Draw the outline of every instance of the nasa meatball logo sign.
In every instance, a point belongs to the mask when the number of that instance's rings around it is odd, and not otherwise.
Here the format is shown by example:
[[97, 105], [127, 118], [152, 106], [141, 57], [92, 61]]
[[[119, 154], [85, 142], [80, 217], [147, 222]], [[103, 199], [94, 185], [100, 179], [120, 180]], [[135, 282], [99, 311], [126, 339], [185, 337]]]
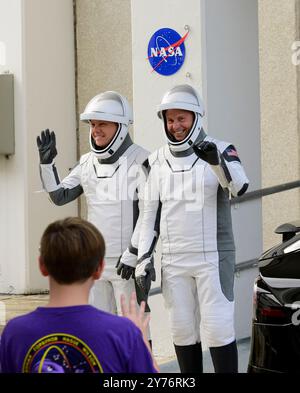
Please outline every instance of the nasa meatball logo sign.
[[184, 62], [185, 58], [185, 46], [184, 42], [187, 37], [189, 32], [188, 32], [182, 37], [174, 30], [170, 28], [162, 28], [155, 32], [152, 36], [149, 42], [148, 47], [148, 59], [152, 68], [152, 72], [155, 71], [162, 75], [168, 76], [173, 74], [177, 72], [182, 66]]

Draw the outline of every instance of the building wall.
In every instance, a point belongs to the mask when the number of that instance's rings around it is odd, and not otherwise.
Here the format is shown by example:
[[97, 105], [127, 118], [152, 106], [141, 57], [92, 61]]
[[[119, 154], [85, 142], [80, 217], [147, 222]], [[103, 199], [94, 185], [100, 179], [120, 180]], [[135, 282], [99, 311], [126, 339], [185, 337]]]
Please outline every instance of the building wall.
[[[132, 45], [133, 51], [132, 55], [133, 71], [133, 94], [135, 125], [135, 141], [151, 152], [166, 143], [161, 120], [158, 118], [156, 109], [164, 93], [176, 84], [188, 83], [198, 88], [201, 93], [206, 96], [206, 87], [203, 83], [203, 69], [202, 46], [203, 42], [201, 4], [201, 0], [189, 0], [188, 2], [168, 0], [161, 1], [157, 0], [132, 0], [131, 4], [132, 14]], [[169, 76], [163, 76], [153, 71], [147, 57], [148, 44], [152, 35], [161, 28], [170, 28], [178, 32], [182, 38], [189, 28], [189, 35], [185, 41], [186, 55], [184, 63], [178, 72]], [[151, 296], [149, 301], [152, 312], [151, 321], [151, 330], [153, 339], [154, 351], [160, 356], [163, 352], [166, 357], [174, 355], [174, 349], [170, 332], [170, 328], [162, 295]], [[152, 287], [160, 287], [161, 283], [160, 268], [161, 250], [160, 252], [160, 240], [156, 249], [155, 261], [157, 276], [156, 280]], [[165, 321], [164, 326], [160, 323], [163, 317]]]
[[[15, 118], [16, 154], [8, 159], [0, 156], [0, 205], [5, 207], [0, 214], [0, 292], [25, 293], [47, 289], [46, 280], [42, 279], [36, 267], [39, 239], [46, 225], [55, 219], [78, 213], [77, 202], [58, 208], [50, 203], [45, 193], [38, 193], [41, 188], [38, 170], [38, 156], [35, 140], [40, 131], [48, 127], [57, 132], [58, 152], [57, 165], [63, 178], [81, 154], [88, 151], [88, 128], [78, 122], [78, 114], [82, 112], [89, 99], [101, 91], [116, 90], [125, 95], [134, 103], [136, 120], [134, 130], [135, 140], [151, 150], [164, 143], [160, 122], [156, 117], [155, 108], [163, 92], [175, 83], [191, 83], [198, 87], [207, 98], [207, 87], [202, 82], [206, 71], [201, 58], [203, 39], [201, 1], [193, 0], [185, 2], [170, 0], [159, 1], [129, 0], [34, 0], [0, 0], [0, 41], [6, 48], [5, 64], [0, 65], [0, 72], [8, 70], [15, 75]], [[299, 30], [300, 0], [258, 0], [261, 133], [261, 177], [262, 187], [273, 186], [299, 179], [300, 66], [293, 66], [291, 44], [300, 38]], [[183, 33], [187, 23], [191, 29], [191, 35], [186, 43], [188, 49], [186, 61], [180, 73], [159, 83], [158, 75], [152, 74], [145, 55], [149, 37], [144, 33], [167, 24], [172, 22], [172, 27]], [[299, 217], [299, 189], [263, 198], [263, 249], [267, 248], [280, 240], [273, 232], [277, 225]], [[76, 51], [74, 54], [74, 19], [76, 32]], [[84, 216], [86, 211], [84, 204], [79, 211]], [[73, 21], [73, 4], [75, 11]]]
[[[100, 91], [115, 89], [125, 94], [134, 103], [134, 140], [152, 151], [165, 142], [161, 123], [156, 115], [156, 107], [165, 91], [176, 83], [189, 83], [199, 88], [208, 106], [207, 111], [208, 126], [219, 138], [227, 139], [221, 128], [224, 119], [227, 137], [237, 144], [250, 178], [252, 190], [288, 182], [299, 178], [298, 160], [299, 150], [298, 136], [299, 132], [297, 76], [300, 70], [291, 63], [291, 43], [296, 40], [296, 4], [300, 1], [259, 0], [252, 3], [228, 0], [226, 4], [208, 0], [190, 0], [186, 2], [179, 0], [154, 0], [108, 1], [76, 0], [78, 114], [82, 111], [89, 99]], [[272, 233], [275, 227], [285, 221], [299, 217], [299, 190], [295, 190], [266, 197], [262, 201], [248, 202], [253, 208], [253, 215], [234, 210], [232, 215], [242, 217], [236, 226], [239, 263], [259, 256], [260, 252], [280, 240]], [[147, 58], [147, 47], [151, 35], [160, 27], [171, 27], [183, 35], [188, 24], [191, 33], [185, 43], [187, 49], [185, 62], [180, 72], [168, 77], [163, 77], [152, 71]], [[250, 333], [250, 324], [252, 283], [258, 270], [242, 272], [237, 278], [236, 296], [242, 300], [237, 307], [238, 336], [243, 337]], [[80, 154], [88, 151], [88, 131], [86, 126], [79, 125]], [[161, 309], [162, 298], [155, 297], [150, 300], [154, 310]], [[252, 225], [242, 240], [240, 228], [246, 226], [250, 219]], [[162, 332], [156, 332], [156, 323], [153, 323], [153, 333], [159, 341]], [[219, 83], [222, 87], [220, 96], [211, 93], [217, 91]], [[224, 61], [231, 79], [224, 75]], [[221, 46], [225, 38], [228, 46]], [[234, 44], [228, 39], [231, 33]], [[224, 105], [224, 96], [229, 100]], [[217, 43], [215, 47], [210, 46], [212, 42]], [[243, 94], [247, 94], [247, 99], [243, 100]], [[239, 37], [237, 31], [244, 32]], [[85, 207], [80, 210], [85, 215]], [[159, 278], [154, 285], [159, 285]], [[247, 307], [244, 301], [247, 297]]]
[[15, 135], [16, 145], [15, 154], [8, 159], [0, 156], [0, 201], [1, 207], [0, 220], [0, 247], [1, 251], [0, 266], [0, 293], [20, 293], [37, 292], [47, 288], [47, 280], [42, 278], [37, 268], [38, 247], [41, 235], [47, 224], [60, 217], [77, 214], [77, 206], [76, 202], [62, 208], [58, 208], [50, 203], [46, 194], [37, 192], [42, 189], [38, 166], [39, 160], [36, 145], [36, 138], [42, 129], [50, 128], [56, 131], [58, 148], [57, 166], [61, 169], [62, 176], [66, 175], [76, 160], [75, 85], [74, 62], [73, 11], [72, 0], [54, 0], [50, 2], [46, 0], [0, 0], [0, 41], [4, 42], [6, 49], [6, 64], [2, 65], [0, 71], [8, 70], [14, 74], [15, 114]]
[[[130, 0], [75, 0], [76, 30], [77, 60], [77, 111], [79, 115], [84, 109], [89, 100], [97, 94], [107, 90], [115, 90], [126, 96], [132, 104], [132, 57], [131, 34], [131, 17]], [[89, 151], [89, 130], [87, 125], [78, 121], [79, 132], [78, 136], [79, 146], [79, 156]], [[81, 199], [81, 215], [86, 217], [86, 206], [84, 196]]]
[[[261, 188], [260, 131], [259, 63], [258, 50], [258, 11], [257, 0], [228, 0], [221, 2], [217, 0], [205, 0], [205, 22], [206, 50], [202, 52], [206, 62], [206, 74], [204, 79], [207, 85], [208, 133], [222, 140], [230, 141], [237, 149], [243, 166], [249, 179], [249, 192]], [[239, 203], [234, 203], [231, 209], [232, 213], [233, 229], [236, 247], [236, 263], [239, 264], [256, 258], [262, 253], [262, 212], [261, 199]], [[248, 268], [236, 274], [234, 293], [236, 301], [235, 305], [236, 331], [237, 338], [250, 336], [252, 317], [252, 303], [253, 283], [257, 274], [257, 268]]]
[[[8, 160], [0, 155], [0, 201], [1, 205], [0, 222], [0, 248], [1, 252], [0, 265], [0, 292], [14, 291], [15, 287], [23, 291], [26, 286], [26, 245], [25, 220], [24, 181], [24, 170], [25, 152], [22, 147], [22, 143], [18, 143], [23, 137], [24, 112], [22, 103], [23, 99], [23, 92], [22, 88], [23, 78], [23, 71], [21, 59], [22, 53], [22, 13], [20, 0], [0, 0], [0, 39], [5, 47], [5, 63], [0, 70], [2, 72], [8, 70], [15, 75], [14, 81], [15, 91], [15, 106], [16, 154]], [[13, 30], [9, 27], [14, 26]]]
[[[274, 186], [299, 179], [299, 66], [295, 66], [292, 62], [291, 44], [299, 38], [299, 17], [297, 24], [297, 6], [299, 10], [299, 1], [291, 0], [283, 2], [279, 0], [259, 0], [259, 46], [260, 80], [261, 118], [261, 131], [262, 187]], [[263, 238], [264, 250], [281, 241], [278, 235], [274, 235], [274, 230], [279, 224], [300, 218], [300, 211], [299, 188], [263, 198]]]

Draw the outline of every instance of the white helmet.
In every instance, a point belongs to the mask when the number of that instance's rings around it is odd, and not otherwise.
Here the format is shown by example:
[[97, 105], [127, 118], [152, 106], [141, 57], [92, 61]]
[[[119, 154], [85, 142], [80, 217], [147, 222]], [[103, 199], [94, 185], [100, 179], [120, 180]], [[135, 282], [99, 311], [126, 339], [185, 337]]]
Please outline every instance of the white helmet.
[[[195, 142], [201, 131], [203, 123], [203, 119], [205, 112], [202, 100], [196, 89], [189, 85], [184, 84], [182, 85], [177, 85], [166, 92], [162, 99], [161, 104], [157, 108], [158, 117], [164, 121], [165, 134], [171, 150], [175, 152], [184, 151], [188, 149]], [[169, 109], [180, 109], [190, 111], [195, 114], [195, 119], [192, 127], [189, 133], [183, 141], [177, 141], [170, 137], [166, 125], [164, 113]]]
[[89, 140], [91, 149], [98, 158], [105, 159], [110, 157], [117, 151], [124, 141], [128, 133], [129, 125], [133, 123], [133, 117], [132, 110], [126, 98], [114, 91], [107, 91], [97, 95], [89, 101], [84, 111], [80, 116], [80, 120], [86, 123], [90, 123], [91, 120], [101, 120], [114, 122], [119, 124], [117, 131], [112, 140], [106, 147], [102, 148], [96, 145], [92, 137], [92, 130], [90, 127], [90, 133]]

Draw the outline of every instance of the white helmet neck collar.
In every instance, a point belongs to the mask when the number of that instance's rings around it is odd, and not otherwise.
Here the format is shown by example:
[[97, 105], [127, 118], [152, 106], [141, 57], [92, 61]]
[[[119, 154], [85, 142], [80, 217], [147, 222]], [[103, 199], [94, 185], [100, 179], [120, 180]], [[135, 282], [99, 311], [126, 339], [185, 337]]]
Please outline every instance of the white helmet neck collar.
[[89, 140], [91, 150], [96, 157], [101, 160], [110, 158], [111, 157], [115, 154], [123, 143], [125, 139], [128, 134], [128, 127], [127, 125], [118, 123], [118, 128], [113, 138], [109, 144], [103, 148], [96, 145], [94, 141], [92, 135], [92, 131], [90, 127], [90, 131]]
[[202, 122], [202, 117], [197, 113], [195, 113], [195, 118], [194, 122], [190, 131], [184, 140], [180, 141], [175, 141], [173, 138], [171, 139], [166, 127], [166, 123], [164, 120], [164, 126], [165, 134], [170, 150], [175, 153], [179, 152], [183, 152], [189, 149], [194, 143], [199, 136], [202, 129], [203, 121]]
[[[165, 93], [160, 104], [157, 108], [157, 116], [163, 120], [165, 133], [170, 150], [175, 153], [178, 152], [182, 152], [188, 150], [194, 143], [201, 131], [202, 127], [204, 114], [205, 114], [203, 102], [197, 90], [193, 86], [186, 84], [175, 86]], [[165, 119], [165, 111], [170, 109], [175, 109], [193, 112], [195, 116], [193, 124], [190, 131], [184, 140], [180, 141], [176, 141], [168, 134]]]
[[90, 124], [90, 120], [99, 120], [116, 123], [118, 124], [118, 128], [110, 143], [104, 147], [100, 147], [96, 145], [92, 136], [92, 131], [90, 126], [89, 141], [91, 150], [98, 159], [108, 159], [113, 156], [123, 143], [128, 133], [130, 124], [133, 124], [133, 118], [132, 109], [126, 98], [117, 92], [113, 91], [107, 91], [97, 95], [90, 100], [82, 114], [81, 112], [80, 119], [84, 122]]
[[[187, 149], [188, 150], [180, 151], [175, 151], [170, 148], [170, 144], [169, 146], [171, 154], [175, 157], [186, 157], [194, 153], [192, 146]], [[199, 143], [204, 140], [207, 135], [204, 130], [203, 128], [202, 128], [196, 140], [195, 141], [196, 144]]]
[[124, 141], [119, 148], [113, 155], [108, 158], [104, 159], [98, 158], [98, 161], [102, 164], [112, 164], [116, 162], [127, 150], [133, 143], [129, 133], [128, 133]]

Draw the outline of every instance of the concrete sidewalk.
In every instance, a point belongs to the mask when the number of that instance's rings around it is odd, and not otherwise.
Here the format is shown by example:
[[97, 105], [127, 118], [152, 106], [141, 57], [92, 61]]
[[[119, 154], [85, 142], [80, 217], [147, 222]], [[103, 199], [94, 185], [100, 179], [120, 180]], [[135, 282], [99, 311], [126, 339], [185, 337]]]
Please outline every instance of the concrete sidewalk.
[[2, 294], [4, 295], [0, 295], [0, 334], [3, 329], [6, 322], [14, 317], [27, 313], [34, 310], [37, 306], [43, 306], [47, 303], [48, 299], [48, 294], [28, 295], [8, 295]]
[[[238, 341], [238, 345], [239, 367], [239, 373], [246, 373], [247, 371], [249, 357], [250, 345], [250, 337], [242, 340]], [[160, 372], [165, 373], [180, 373], [176, 357], [172, 360], [167, 362], [159, 363]], [[214, 373], [214, 370], [209, 351], [208, 350], [203, 352], [203, 373]]]

